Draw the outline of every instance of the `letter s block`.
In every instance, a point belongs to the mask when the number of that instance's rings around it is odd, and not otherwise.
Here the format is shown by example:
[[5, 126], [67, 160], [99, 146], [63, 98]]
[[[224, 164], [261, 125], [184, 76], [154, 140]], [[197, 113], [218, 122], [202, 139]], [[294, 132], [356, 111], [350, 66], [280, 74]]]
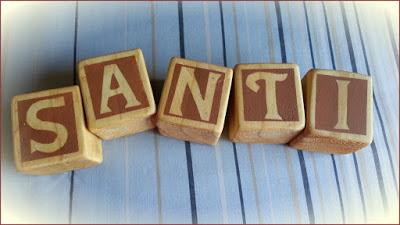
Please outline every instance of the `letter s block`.
[[240, 64], [235, 67], [234, 82], [234, 97], [231, 112], [229, 126], [229, 138], [234, 142], [257, 143], [269, 143], [278, 144], [287, 143], [304, 129], [305, 121], [301, 84], [298, 66], [294, 64]]
[[370, 77], [354, 73], [341, 71], [325, 70], [319, 70], [313, 69], [308, 72], [302, 81], [306, 108], [306, 127], [300, 135], [291, 141], [290, 145], [296, 148], [300, 149], [333, 153], [350, 153], [369, 145], [372, 141], [372, 82]]
[[179, 139], [207, 144], [216, 144], [222, 132], [227, 108], [233, 70], [228, 68], [179, 58], [173, 58], [170, 64], [168, 74], [163, 89], [160, 101], [157, 117], [157, 126], [161, 134]]
[[136, 133], [151, 129], [155, 127], [153, 119], [156, 110], [152, 91], [143, 55], [140, 49], [128, 51], [98, 57], [84, 60], [79, 63], [79, 76], [87, 122], [89, 130], [98, 136], [103, 139], [111, 139]]
[[12, 117], [14, 152], [14, 157], [16, 165], [18, 171], [26, 173], [39, 175], [50, 174], [83, 168], [96, 165], [102, 162], [102, 148], [100, 139], [88, 131], [85, 125], [80, 92], [78, 86], [68, 87], [37, 92], [15, 96], [12, 101]]

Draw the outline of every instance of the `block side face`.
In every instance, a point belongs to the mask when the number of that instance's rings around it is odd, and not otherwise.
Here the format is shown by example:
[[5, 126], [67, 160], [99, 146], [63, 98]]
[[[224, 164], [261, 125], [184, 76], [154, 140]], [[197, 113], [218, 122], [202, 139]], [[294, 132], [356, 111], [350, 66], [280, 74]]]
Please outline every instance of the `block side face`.
[[350, 140], [343, 140], [330, 137], [315, 136], [309, 133], [303, 133], [291, 141], [289, 145], [294, 148], [309, 151], [314, 151], [327, 153], [344, 154], [351, 153], [366, 147], [369, 143], [362, 142]]
[[169, 121], [165, 121], [159, 120], [157, 123], [158, 130], [162, 135], [174, 138], [181, 140], [189, 141], [204, 144], [215, 145], [218, 141], [221, 134], [215, 133], [209, 130], [187, 126], [178, 125], [174, 123], [170, 123]]
[[232, 70], [227, 68], [178, 58], [173, 58], [171, 61], [166, 81], [165, 81], [158, 111], [158, 119], [182, 125], [197, 127], [219, 133], [222, 132], [229, 96], [232, 77]]
[[152, 117], [147, 117], [147, 118], [128, 121], [123, 123], [124, 124], [119, 124], [111, 125], [107, 127], [97, 129], [93, 129], [92, 132], [97, 136], [104, 140], [110, 140], [116, 138], [135, 134], [141, 132], [143, 132], [154, 128], [155, 126], [154, 122]]
[[81, 158], [77, 158], [72, 162], [67, 162], [59, 161], [59, 163], [55, 164], [42, 165], [34, 167], [25, 167], [17, 169], [20, 172], [33, 175], [48, 175], [65, 172], [73, 170], [77, 170], [86, 168], [98, 165], [102, 161], [98, 161], [89, 159], [82, 157]]
[[277, 128], [282, 129], [296, 131], [303, 129], [305, 125], [303, 98], [302, 94], [300, 77], [299, 73], [298, 66], [294, 64], [240, 64], [235, 67], [235, 100], [238, 104], [239, 124], [239, 129], [253, 131], [253, 130], [266, 131]]
[[240, 129], [234, 134], [236, 134], [232, 140], [236, 142], [249, 143], [255, 143], [276, 144], [285, 144], [287, 143], [299, 134], [302, 131], [286, 130], [259, 130], [261, 131], [253, 130], [240, 130]]

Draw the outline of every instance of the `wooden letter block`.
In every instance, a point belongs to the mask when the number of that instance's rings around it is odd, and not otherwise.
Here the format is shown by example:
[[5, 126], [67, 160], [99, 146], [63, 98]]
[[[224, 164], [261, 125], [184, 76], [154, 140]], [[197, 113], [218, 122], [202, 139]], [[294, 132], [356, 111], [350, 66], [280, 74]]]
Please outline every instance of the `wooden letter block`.
[[55, 173], [78, 169], [96, 165], [102, 162], [102, 148], [100, 139], [88, 131], [85, 125], [80, 92], [78, 85], [64, 88], [43, 91], [15, 96], [12, 101], [12, 117], [14, 152], [14, 156], [17, 170], [21, 172], [38, 175]]
[[303, 129], [305, 125], [305, 119], [300, 77], [298, 66], [294, 64], [240, 64], [235, 67], [234, 82], [234, 99], [232, 99], [231, 113], [229, 121], [229, 138], [234, 142], [257, 143], [269, 143], [278, 144], [287, 143]]
[[208, 144], [216, 144], [222, 132], [227, 108], [233, 70], [228, 68], [179, 58], [173, 58], [170, 64], [167, 77], [164, 85], [160, 101], [157, 117], [157, 127], [162, 135], [173, 137], [178, 139]]
[[368, 145], [372, 142], [372, 82], [370, 77], [358, 74], [343, 71], [321, 70], [310, 70], [302, 80], [305, 99], [306, 111], [306, 127], [300, 135], [291, 141], [290, 145], [296, 148], [306, 150], [334, 153], [349, 153], [360, 149]]
[[87, 122], [89, 130], [98, 136], [103, 139], [111, 139], [148, 130], [155, 127], [153, 119], [156, 110], [152, 91], [143, 55], [140, 49], [122, 52], [104, 56], [84, 60], [79, 63], [79, 76]]

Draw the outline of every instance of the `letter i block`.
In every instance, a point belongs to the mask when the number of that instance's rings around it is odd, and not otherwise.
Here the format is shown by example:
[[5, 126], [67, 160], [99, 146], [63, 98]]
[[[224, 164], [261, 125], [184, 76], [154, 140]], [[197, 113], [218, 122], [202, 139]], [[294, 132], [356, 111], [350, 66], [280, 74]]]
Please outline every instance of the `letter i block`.
[[234, 142], [257, 143], [272, 143], [276, 144], [287, 143], [303, 129], [305, 125], [305, 119], [300, 77], [298, 66], [294, 64], [240, 64], [235, 67], [234, 82], [234, 96], [229, 125], [229, 138]]
[[127, 51], [85, 60], [79, 63], [79, 76], [87, 122], [89, 130], [98, 136], [103, 139], [111, 139], [136, 133], [151, 129], [155, 127], [153, 116], [156, 110], [152, 91], [143, 55], [140, 49]]
[[16, 165], [18, 171], [26, 173], [39, 175], [48, 174], [83, 168], [96, 165], [102, 162], [102, 149], [100, 139], [87, 130], [84, 119], [80, 92], [78, 86], [62, 88], [43, 91], [15, 96], [12, 101], [12, 118], [14, 149], [14, 157]]
[[215, 145], [217, 142], [222, 132], [227, 108], [233, 70], [232, 69], [204, 63], [178, 58], [173, 58], [170, 64], [168, 74], [163, 89], [157, 116], [157, 126], [161, 134], [183, 140]]
[[290, 145], [296, 148], [300, 149], [333, 153], [349, 153], [360, 149], [368, 145], [372, 142], [372, 82], [370, 77], [354, 73], [341, 71], [323, 70], [310, 70], [303, 79], [303, 90], [305, 94], [306, 114], [306, 127], [300, 135], [291, 141]]

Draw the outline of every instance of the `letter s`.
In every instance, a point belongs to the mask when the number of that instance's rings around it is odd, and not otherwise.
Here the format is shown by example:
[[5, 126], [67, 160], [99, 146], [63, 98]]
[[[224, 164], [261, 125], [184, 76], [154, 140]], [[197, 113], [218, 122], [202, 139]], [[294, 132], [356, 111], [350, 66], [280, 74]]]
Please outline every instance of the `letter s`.
[[37, 113], [41, 110], [47, 108], [60, 107], [65, 105], [64, 97], [56, 97], [58, 98], [40, 100], [31, 105], [27, 112], [27, 121], [28, 125], [34, 129], [41, 130], [51, 131], [57, 134], [55, 140], [51, 143], [41, 143], [31, 140], [31, 153], [38, 151], [46, 153], [51, 153], [56, 151], [60, 149], [66, 143], [68, 135], [68, 131], [62, 124], [54, 122], [40, 120], [37, 116]]

